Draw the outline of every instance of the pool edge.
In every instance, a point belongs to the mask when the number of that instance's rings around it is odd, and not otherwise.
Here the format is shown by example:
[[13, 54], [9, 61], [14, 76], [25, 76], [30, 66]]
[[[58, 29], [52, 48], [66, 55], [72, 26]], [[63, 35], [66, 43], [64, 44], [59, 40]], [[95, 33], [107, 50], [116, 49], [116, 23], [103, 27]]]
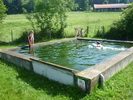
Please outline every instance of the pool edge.
[[[71, 74], [72, 77], [68, 79], [72, 80], [70, 81], [74, 80], [68, 85], [75, 85], [79, 87], [84, 91], [87, 91], [89, 93], [92, 91], [96, 84], [98, 84], [100, 79], [100, 77], [101, 73], [104, 77], [105, 81], [109, 79], [111, 77], [116, 73], [127, 66], [129, 63], [133, 61], [133, 47], [132, 47], [127, 50], [116, 55], [114, 56], [116, 57], [112, 57], [109, 59], [107, 60], [113, 60], [117, 58], [118, 61], [114, 63], [110, 62], [112, 65], [111, 67], [107, 61], [97, 64], [94, 66], [85, 70], [79, 72], [77, 71], [69, 70], [69, 69], [67, 70], [73, 73], [69, 73], [67, 74]], [[12, 50], [19, 49], [21, 49], [21, 47], [17, 47], [13, 48], [5, 49], [0, 50], [0, 58], [12, 63], [18, 66], [26, 68], [27, 70], [35, 72], [33, 63], [34, 59], [39, 59], [34, 57], [33, 57], [17, 53], [12, 52]], [[35, 44], [35, 46], [39, 46], [51, 44], [55, 43], [68, 41], [73, 40], [84, 40], [105, 41], [104, 39], [93, 39], [75, 38], [70, 38], [72, 39], [67, 39], [55, 41], [48, 42]], [[111, 40], [106, 40], [107, 43], [108, 42], [117, 42], [121, 43], [123, 41]], [[133, 43], [133, 41], [124, 41], [124, 43]], [[38, 60], [41, 64], [45, 62], [44, 61], [40, 61], [40, 59]], [[124, 56], [123, 55], [123, 53], [125, 53]], [[121, 58], [123, 57], [123, 59]], [[121, 59], [118, 59], [119, 58]], [[19, 61], [16, 61], [17, 60]], [[99, 67], [100, 66], [102, 67]], [[107, 67], [104, 67], [105, 66]], [[103, 69], [104, 68], [106, 69]]]

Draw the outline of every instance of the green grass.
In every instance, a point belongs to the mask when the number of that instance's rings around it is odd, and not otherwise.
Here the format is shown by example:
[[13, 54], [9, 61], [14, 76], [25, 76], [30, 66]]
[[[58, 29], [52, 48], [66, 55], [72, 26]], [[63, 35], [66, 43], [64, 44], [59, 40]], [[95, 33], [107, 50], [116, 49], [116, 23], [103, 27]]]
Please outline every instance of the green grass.
[[[84, 31], [88, 25], [89, 27], [89, 37], [93, 37], [93, 36], [96, 32], [97, 30], [101, 28], [101, 26], [105, 26], [106, 30], [108, 29], [112, 22], [116, 20], [117, 18], [118, 20], [120, 16], [120, 12], [69, 12], [68, 14], [67, 12], [68, 19], [67, 17], [67, 22], [68, 26], [65, 30], [65, 33], [66, 37], [75, 36], [74, 27], [79, 27], [79, 26], [84, 28]], [[4, 21], [3, 25], [1, 26], [0, 27], [0, 41], [12, 41], [11, 34], [12, 31], [13, 33], [14, 40], [20, 37], [24, 31], [28, 30], [29, 32], [32, 28], [29, 21], [27, 20], [23, 14], [19, 14], [17, 15], [8, 15]]]
[[125, 69], [118, 73], [109, 80], [110, 81], [105, 82], [105, 87], [100, 89], [96, 87], [92, 93], [90, 95], [83, 92], [78, 88], [70, 86], [63, 85], [53, 81], [49, 80], [48, 79], [36, 74], [32, 72], [30, 72], [22, 68], [16, 66], [12, 64], [6, 62], [2, 60], [0, 60], [0, 100], [132, 100], [133, 98], [133, 81], [132, 83], [133, 77], [133, 62], [126, 67]]
[[[133, 100], [133, 81], [132, 83], [133, 77], [133, 62], [130, 64], [123, 70], [118, 73], [112, 77], [109, 81], [105, 82], [105, 87], [100, 89], [96, 87], [92, 92], [90, 95], [83, 92], [78, 88], [77, 88], [70, 86], [63, 85], [53, 81], [49, 80], [48, 79], [19, 67], [12, 64], [6, 62], [0, 59], [0, 100]], [[89, 37], [92, 37], [95, 32], [95, 29], [98, 29], [98, 27], [104, 26], [108, 28], [114, 20], [118, 19], [120, 14], [120, 12], [101, 12], [97, 13], [93, 12], [89, 13], [83, 12], [70, 12], [72, 13], [68, 13], [68, 26], [65, 30], [67, 36], [74, 36], [74, 27], [82, 26], [81, 27], [85, 28], [88, 24], [90, 28], [90, 32]], [[1, 27], [0, 36], [0, 41], [11, 41], [11, 31], [13, 31], [14, 35], [14, 39], [19, 38], [23, 31], [31, 29], [30, 23], [25, 19], [24, 15], [8, 15], [3, 24]], [[0, 45], [0, 49], [8, 48], [17, 46], [26, 45], [24, 44], [8, 44], [6, 45]], [[43, 40], [46, 41], [51, 41], [49, 40]], [[35, 41], [38, 42], [40, 41]]]
[[25, 45], [23, 44], [3, 44], [5, 45], [0, 45], [0, 49], [12, 48], [15, 47]]
[[70, 12], [72, 13], [68, 13], [68, 18], [67, 20], [68, 26], [65, 31], [66, 31], [67, 36], [69, 33], [69, 35], [74, 33], [74, 27], [83, 27], [84, 30], [86, 30], [86, 27], [89, 26], [89, 37], [93, 37], [93, 35], [97, 33], [96, 32], [98, 29], [99, 31], [101, 27], [104, 26], [105, 26], [105, 27], [107, 31], [112, 23], [113, 22], [118, 19], [120, 18], [120, 14], [122, 13], [119, 12]]
[[8, 41], [6, 42], [12, 41], [11, 35], [12, 31], [13, 33], [14, 40], [20, 37], [25, 30], [30, 30], [31, 28], [30, 22], [27, 20], [23, 14], [19, 14], [21, 15], [8, 15], [4, 21], [2, 25], [1, 27], [0, 25], [1, 33], [0, 31], [1, 38], [0, 36], [1, 41]]

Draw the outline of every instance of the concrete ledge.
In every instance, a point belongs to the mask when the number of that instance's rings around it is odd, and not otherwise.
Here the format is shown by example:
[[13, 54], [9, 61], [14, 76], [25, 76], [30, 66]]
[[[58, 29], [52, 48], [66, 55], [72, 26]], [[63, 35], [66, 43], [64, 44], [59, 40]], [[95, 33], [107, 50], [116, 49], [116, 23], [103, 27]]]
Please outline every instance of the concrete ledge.
[[43, 61], [41, 59], [34, 57], [30, 58], [31, 60], [32, 61], [33, 61], [44, 64], [45, 65], [53, 67], [60, 69], [65, 70], [76, 73], [79, 72], [79, 71], [69, 68], [59, 65], [49, 62]]
[[133, 44], [133, 41], [126, 41], [118, 40], [114, 40], [102, 39], [94, 39], [82, 38], [77, 38], [77, 40], [81, 40], [92, 41], [96, 41], [109, 42], [120, 43], [124, 43]]
[[60, 82], [61, 83], [69, 85], [74, 85], [75, 83], [75, 73], [78, 72], [78, 71], [71, 69], [58, 65], [43, 61], [40, 60], [35, 58], [30, 59], [32, 60], [33, 67], [33, 71], [36, 73], [46, 77], [49, 79]]
[[31, 58], [29, 56], [18, 53], [13, 52], [9, 51], [5, 51], [4, 50], [0, 51], [0, 58], [4, 60], [12, 63], [18, 66], [25, 68], [30, 71], [33, 71], [32, 63], [31, 62], [29, 58]]
[[131, 62], [133, 61], [133, 47], [130, 48], [110, 58], [105, 61], [95, 65], [94, 66], [84, 70], [85, 71], [82, 71], [76, 74], [78, 77], [82, 77], [89, 80], [90, 82], [90, 87], [89, 85], [90, 89], [89, 87], [90, 90], [88, 91], [92, 91], [94, 87], [99, 81], [99, 75], [101, 74], [103, 75], [105, 80], [107, 80], [111, 77], [116, 73], [123, 69], [124, 68]]

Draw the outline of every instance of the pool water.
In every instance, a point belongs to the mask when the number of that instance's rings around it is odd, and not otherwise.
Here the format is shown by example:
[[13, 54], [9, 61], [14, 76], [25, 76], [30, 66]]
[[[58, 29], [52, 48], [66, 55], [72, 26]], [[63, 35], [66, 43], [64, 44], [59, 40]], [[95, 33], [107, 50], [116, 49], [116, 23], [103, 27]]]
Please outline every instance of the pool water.
[[102, 43], [103, 46], [109, 48], [107, 49], [102, 49], [96, 48], [92, 46], [92, 43], [95, 43], [95, 41], [90, 41], [74, 40], [76, 41], [63, 42], [50, 45], [48, 45], [37, 47], [34, 48], [34, 54], [30, 54], [29, 51], [29, 49], [25, 49], [17, 50], [16, 52], [22, 53], [27, 55], [31, 55], [42, 59], [42, 60], [50, 62], [67, 67], [72, 68], [70, 69], [75, 69], [80, 71], [92, 66], [103, 61], [104, 61], [112, 56], [121, 52], [125, 50], [130, 47], [132, 46], [130, 45], [117, 43], [113, 43], [103, 42]]

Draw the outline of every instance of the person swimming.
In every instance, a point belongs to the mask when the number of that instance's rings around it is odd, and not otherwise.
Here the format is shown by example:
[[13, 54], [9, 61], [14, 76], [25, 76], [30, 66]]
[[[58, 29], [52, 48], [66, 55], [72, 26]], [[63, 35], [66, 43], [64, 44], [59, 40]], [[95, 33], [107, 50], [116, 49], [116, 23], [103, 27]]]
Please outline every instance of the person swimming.
[[103, 47], [103, 44], [102, 46], [100, 42], [96, 42], [97, 46], [95, 47]]
[[92, 48], [93, 47], [94, 48], [107, 50], [122, 50], [122, 51], [127, 49], [125, 48], [116, 48], [103, 46], [98, 40], [96, 43], [93, 43], [88, 47]]
[[104, 46], [98, 41], [99, 42], [93, 43], [92, 42], [92, 46], [98, 48], [99, 49], [103, 49]]

